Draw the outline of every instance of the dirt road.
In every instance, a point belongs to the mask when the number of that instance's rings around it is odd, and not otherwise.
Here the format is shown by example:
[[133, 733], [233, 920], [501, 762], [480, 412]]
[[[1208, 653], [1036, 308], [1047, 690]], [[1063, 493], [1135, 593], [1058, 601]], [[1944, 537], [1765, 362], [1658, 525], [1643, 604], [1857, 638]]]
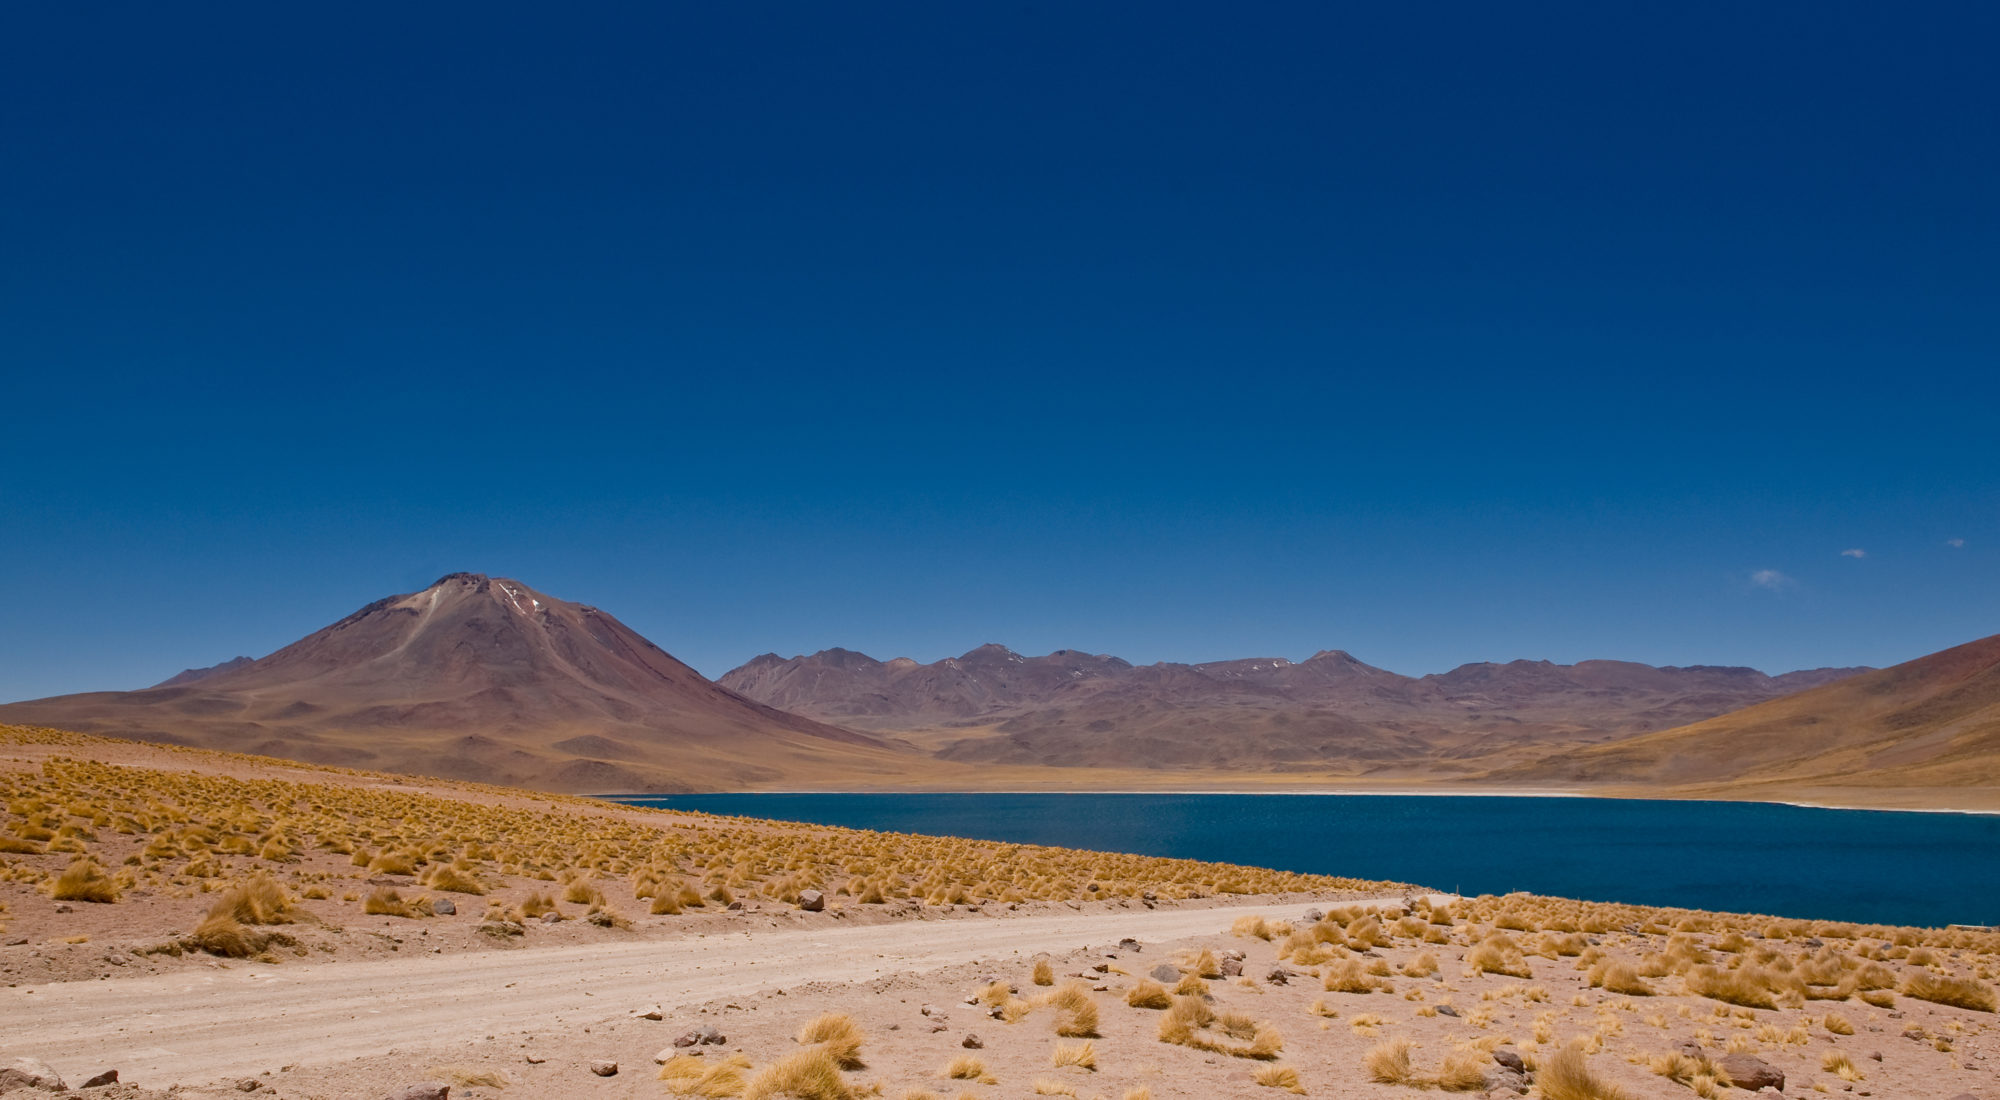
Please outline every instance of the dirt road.
[[1065, 913], [1024, 917], [755, 931], [679, 939], [284, 966], [242, 966], [131, 979], [0, 989], [0, 1030], [7, 1056], [27, 1055], [65, 1066], [117, 1067], [125, 1080], [157, 1088], [405, 1052], [454, 1047], [496, 1036], [555, 1035], [626, 1017], [639, 1005], [658, 1004], [667, 1009], [811, 982], [857, 982], [885, 974], [922, 972], [957, 964], [1108, 945], [1127, 935], [1151, 944], [1220, 933], [1246, 912], [1294, 918], [1300, 905], [1264, 902], [1202, 909]]

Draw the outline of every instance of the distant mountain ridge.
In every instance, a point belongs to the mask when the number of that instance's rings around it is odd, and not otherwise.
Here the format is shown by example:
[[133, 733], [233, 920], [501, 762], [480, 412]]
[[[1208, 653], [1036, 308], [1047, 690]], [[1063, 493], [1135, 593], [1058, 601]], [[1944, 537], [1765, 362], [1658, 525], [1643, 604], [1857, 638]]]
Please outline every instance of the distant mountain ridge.
[[1946, 790], [1973, 786], [2000, 787], [2000, 634], [1882, 669], [1872, 671], [1671, 730], [1635, 737], [1506, 769], [1493, 775], [1498, 781], [1715, 790], [1739, 794], [1811, 792], [1816, 798], [1837, 802], [1844, 792], [1864, 791], [1878, 799], [1883, 788]]
[[386, 597], [259, 660], [238, 659], [182, 674], [152, 689], [63, 696], [0, 706], [0, 720], [357, 766], [573, 791], [633, 791], [706, 789], [781, 777], [792, 769], [895, 768], [900, 757], [876, 738], [769, 708], [722, 689], [600, 609], [552, 598], [513, 580], [456, 572], [415, 593]]
[[843, 648], [788, 659], [765, 653], [717, 680], [748, 698], [819, 720], [882, 732], [917, 734], [943, 759], [982, 763], [1299, 769], [1319, 765], [1369, 770], [1400, 766], [1471, 768], [1479, 760], [1524, 758], [1543, 750], [1678, 726], [1857, 673], [1859, 669], [1815, 669], [1770, 676], [1750, 668], [1716, 666], [1660, 667], [1621, 661], [1475, 663], [1417, 678], [1374, 667], [1341, 650], [1324, 650], [1302, 662], [1273, 657], [1139, 666], [1114, 656], [1065, 649], [1032, 658], [991, 643], [960, 656], [924, 664], [905, 658], [883, 661]]

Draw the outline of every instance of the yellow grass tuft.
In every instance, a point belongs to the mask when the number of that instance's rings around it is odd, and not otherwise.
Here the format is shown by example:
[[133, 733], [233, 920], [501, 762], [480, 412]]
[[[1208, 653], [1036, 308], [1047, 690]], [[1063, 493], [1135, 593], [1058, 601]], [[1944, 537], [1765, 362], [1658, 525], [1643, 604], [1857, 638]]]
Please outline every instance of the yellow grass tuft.
[[1253, 1076], [1255, 1083], [1261, 1086], [1277, 1088], [1296, 1094], [1303, 1095], [1307, 1092], [1301, 1084], [1297, 1071], [1292, 1067], [1280, 1065], [1268, 1065], [1257, 1068]]
[[86, 857], [73, 862], [56, 880], [50, 894], [54, 900], [67, 901], [71, 900], [95, 903], [112, 903], [117, 901], [120, 891], [115, 881], [104, 874], [94, 859]]
[[1048, 996], [1048, 1002], [1057, 1009], [1056, 1033], [1062, 1037], [1091, 1038], [1098, 1036], [1099, 1011], [1088, 987], [1079, 982], [1068, 983]]
[[1054, 984], [1054, 973], [1051, 964], [1046, 960], [1038, 960], [1034, 965], [1032, 976], [1032, 983], [1038, 986], [1050, 986]]
[[824, 1013], [811, 1021], [799, 1032], [798, 1041], [803, 1044], [816, 1044], [829, 1055], [840, 1069], [858, 1069], [866, 1064], [859, 1058], [864, 1035], [858, 1024], [848, 1015], [841, 1013]]
[[1172, 1005], [1172, 997], [1164, 986], [1151, 979], [1142, 979], [1127, 993], [1126, 1002], [1130, 1007], [1160, 1010], [1168, 1008]]
[[259, 872], [250, 879], [224, 891], [210, 910], [210, 917], [225, 913], [242, 925], [267, 925], [291, 923], [296, 915], [295, 907], [279, 885], [267, 873]]
[[985, 1084], [994, 1084], [998, 1081], [989, 1071], [981, 1059], [968, 1055], [963, 1055], [956, 1058], [946, 1067], [944, 1074], [947, 1078], [957, 1080], [970, 1080]]
[[391, 887], [378, 887], [368, 895], [364, 902], [364, 912], [371, 915], [383, 915], [410, 918], [415, 918], [420, 914], [413, 903], [401, 897], [399, 891]]
[[745, 1100], [774, 1100], [782, 1097], [791, 1100], [854, 1100], [856, 1094], [841, 1077], [839, 1063], [824, 1047], [814, 1046], [796, 1052], [765, 1068], [750, 1079], [743, 1094]]
[[1996, 994], [1993, 987], [1976, 979], [1948, 977], [1920, 971], [1906, 979], [1900, 990], [1903, 995], [1934, 1003], [1971, 1010], [1991, 1013], [1996, 1011]]
[[660, 1078], [669, 1082], [668, 1090], [676, 1096], [698, 1097], [702, 1100], [725, 1100], [742, 1096], [747, 1086], [744, 1074], [751, 1064], [748, 1058], [737, 1052], [712, 1065], [704, 1059], [687, 1055], [677, 1055], [662, 1067]]
[[1832, 1073], [1844, 1080], [1851, 1082], [1862, 1080], [1864, 1075], [1853, 1063], [1847, 1054], [1836, 1049], [1826, 1051], [1821, 1058], [1821, 1068], [1826, 1072]]
[[1416, 1088], [1460, 1092], [1474, 1091], [1485, 1087], [1484, 1059], [1462, 1052], [1448, 1055], [1439, 1070], [1432, 1072], [1421, 1071], [1414, 1064], [1415, 1043], [1407, 1039], [1397, 1038], [1376, 1044], [1364, 1055], [1363, 1065], [1373, 1082]]
[[1074, 1097], [1078, 1095], [1073, 1086], [1058, 1080], [1047, 1078], [1037, 1078], [1032, 1085], [1033, 1094], [1039, 1096], [1059, 1096]]
[[1074, 1066], [1095, 1072], [1097, 1066], [1095, 1048], [1092, 1042], [1086, 1041], [1079, 1043], [1057, 1043], [1052, 1055], [1052, 1062], [1055, 1067]]
[[1575, 1048], [1565, 1048], [1543, 1059], [1535, 1071], [1535, 1081], [1543, 1100], [1630, 1100], [1630, 1094], [1623, 1089], [1597, 1076], [1589, 1069], [1584, 1054]]

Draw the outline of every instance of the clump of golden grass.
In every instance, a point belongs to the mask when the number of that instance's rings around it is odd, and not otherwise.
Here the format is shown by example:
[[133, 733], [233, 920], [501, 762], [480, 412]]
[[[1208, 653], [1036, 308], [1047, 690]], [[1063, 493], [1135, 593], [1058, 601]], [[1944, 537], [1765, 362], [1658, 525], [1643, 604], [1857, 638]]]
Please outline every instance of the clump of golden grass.
[[1629, 1094], [1623, 1089], [1599, 1077], [1591, 1071], [1581, 1050], [1570, 1047], [1555, 1052], [1542, 1060], [1535, 1070], [1535, 1082], [1544, 1100], [1630, 1100]]
[[1844, 1016], [1838, 1013], [1828, 1012], [1822, 1021], [1822, 1025], [1828, 1032], [1838, 1035], [1851, 1035], [1855, 1033], [1854, 1025]]
[[423, 882], [434, 889], [476, 895], [485, 895], [488, 889], [469, 870], [446, 864], [439, 864], [425, 875]]
[[1590, 984], [1616, 994], [1632, 996], [1652, 996], [1655, 992], [1651, 986], [1643, 980], [1632, 965], [1621, 963], [1611, 963], [1599, 969], [1594, 967], [1590, 979]]
[[1050, 986], [1054, 984], [1054, 972], [1052, 966], [1046, 959], [1036, 961], [1032, 974], [1032, 983], [1038, 986]]
[[1323, 983], [1324, 991], [1357, 994], [1394, 991], [1392, 984], [1380, 978], [1370, 975], [1359, 959], [1348, 959], [1327, 968]]
[[51, 893], [53, 900], [116, 903], [120, 893], [117, 883], [103, 872], [94, 859], [85, 857], [70, 864], [55, 881]]
[[1832, 1073], [1844, 1080], [1851, 1082], [1862, 1080], [1864, 1075], [1853, 1063], [1847, 1054], [1837, 1049], [1825, 1051], [1821, 1059], [1821, 1068], [1826, 1072]]
[[748, 1058], [737, 1052], [713, 1064], [703, 1058], [682, 1054], [674, 1055], [661, 1069], [659, 1079], [668, 1082], [668, 1091], [677, 1096], [690, 1096], [710, 1100], [725, 1100], [743, 1095], [747, 1083], [743, 1073], [752, 1066]]
[[768, 1066], [749, 1080], [744, 1091], [744, 1100], [771, 1100], [781, 1097], [797, 1100], [854, 1100], [856, 1094], [840, 1076], [840, 1065], [824, 1047], [814, 1046], [793, 1053]]
[[865, 1036], [858, 1024], [847, 1014], [829, 1012], [814, 1018], [798, 1034], [800, 1044], [817, 1045], [828, 1054], [840, 1069], [856, 1069], [864, 1066], [859, 1053]]
[[390, 887], [377, 887], [364, 901], [364, 912], [371, 915], [383, 915], [410, 918], [419, 917], [419, 910], [412, 902], [403, 898], [397, 889]]
[[1057, 1043], [1052, 1055], [1052, 1064], [1057, 1067], [1074, 1066], [1095, 1072], [1097, 1067], [1095, 1048], [1093, 1042], [1086, 1041], [1079, 1043]]
[[1423, 952], [1406, 961], [1399, 970], [1406, 977], [1419, 978], [1432, 976], [1438, 973], [1439, 965], [1435, 956], [1428, 952]]
[[1275, 1064], [1260, 1067], [1254, 1072], [1253, 1079], [1259, 1086], [1278, 1088], [1296, 1094], [1303, 1095], [1307, 1092], [1302, 1085], [1297, 1071], [1293, 1067]]
[[1061, 1081], [1048, 1078], [1038, 1078], [1032, 1084], [1033, 1095], [1042, 1096], [1061, 1096], [1074, 1097], [1078, 1095], [1073, 1086]]
[[1099, 1011], [1088, 987], [1080, 982], [1070, 982], [1047, 996], [1047, 1000], [1057, 1011], [1056, 1034], [1067, 1037], [1093, 1038], [1098, 1036]]
[[944, 1074], [947, 1078], [957, 1080], [970, 1080], [986, 1084], [997, 1083], [997, 1079], [988, 1070], [982, 1060], [974, 1056], [963, 1055], [956, 1058], [946, 1067]]
[[1126, 1002], [1130, 1007], [1160, 1010], [1169, 1008], [1172, 1003], [1172, 998], [1165, 986], [1149, 978], [1140, 980], [1126, 995]]
[[1711, 966], [1695, 966], [1682, 979], [1688, 993], [1744, 1007], [1771, 1009], [1777, 1007], [1776, 994], [1769, 974], [1757, 967], [1747, 965], [1733, 969], [1721, 969]]
[[1465, 959], [1468, 970], [1478, 973], [1493, 973], [1520, 978], [1532, 978], [1532, 973], [1517, 943], [1503, 933], [1497, 933], [1488, 937], [1468, 952]]
[[[1283, 1036], [1269, 1023], [1234, 1014], [1219, 1018], [1202, 998], [1182, 995], [1159, 1021], [1158, 1034], [1160, 1041], [1229, 1056], [1268, 1061], [1276, 1058], [1283, 1051]], [[1247, 1042], [1234, 1044], [1223, 1042], [1204, 1034], [1205, 1028], [1221, 1023], [1226, 1036]]]
[[1971, 1010], [1991, 1013], [1996, 1011], [1996, 993], [1992, 986], [1971, 978], [1951, 977], [1924, 972], [1910, 974], [1899, 990], [1903, 995], [1934, 1003]]
[[266, 873], [260, 872], [251, 878], [224, 891], [209, 911], [210, 917], [225, 913], [240, 923], [248, 925], [269, 925], [291, 923], [296, 917], [296, 908], [275, 880]]
[[1449, 1054], [1438, 1071], [1426, 1073], [1415, 1068], [1413, 1057], [1415, 1045], [1410, 1039], [1396, 1038], [1376, 1044], [1364, 1055], [1363, 1064], [1373, 1082], [1416, 1088], [1436, 1088], [1444, 1091], [1461, 1092], [1485, 1088], [1484, 1060], [1463, 1052]]

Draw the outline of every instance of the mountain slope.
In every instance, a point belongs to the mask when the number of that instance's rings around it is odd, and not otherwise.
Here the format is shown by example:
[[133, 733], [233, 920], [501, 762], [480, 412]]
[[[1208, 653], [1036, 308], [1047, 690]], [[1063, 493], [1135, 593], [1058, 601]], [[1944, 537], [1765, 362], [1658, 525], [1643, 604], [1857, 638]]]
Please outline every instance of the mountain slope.
[[1594, 747], [1495, 772], [1494, 780], [1706, 790], [1721, 793], [1836, 792], [1843, 788], [1956, 788], [2000, 785], [2000, 634], [1888, 668], [1866, 673], [1679, 728]]
[[905, 658], [884, 662], [843, 648], [787, 659], [768, 653], [724, 675], [719, 682], [751, 698], [803, 715], [860, 728], [894, 732], [948, 760], [966, 763], [1275, 772], [1330, 771], [1351, 775], [1465, 776], [1541, 757], [1546, 752], [1682, 725], [1855, 672], [1827, 668], [1772, 677], [1752, 669], [1707, 666], [1658, 668], [1629, 662], [1589, 661], [1567, 666], [1540, 661], [1466, 665], [1443, 674], [1411, 678], [1369, 665], [1342, 651], [1323, 651], [1300, 663], [1276, 657], [1136, 666], [1119, 658], [1067, 650], [1030, 658], [990, 643], [958, 657], [923, 665]]
[[420, 592], [382, 599], [262, 659], [227, 664], [141, 691], [88, 693], [0, 706], [0, 720], [333, 763], [572, 791], [707, 789], [781, 780], [793, 774], [882, 774], [897, 771], [905, 757], [877, 739], [762, 706], [707, 680], [602, 610], [548, 597], [513, 580], [453, 573]]

